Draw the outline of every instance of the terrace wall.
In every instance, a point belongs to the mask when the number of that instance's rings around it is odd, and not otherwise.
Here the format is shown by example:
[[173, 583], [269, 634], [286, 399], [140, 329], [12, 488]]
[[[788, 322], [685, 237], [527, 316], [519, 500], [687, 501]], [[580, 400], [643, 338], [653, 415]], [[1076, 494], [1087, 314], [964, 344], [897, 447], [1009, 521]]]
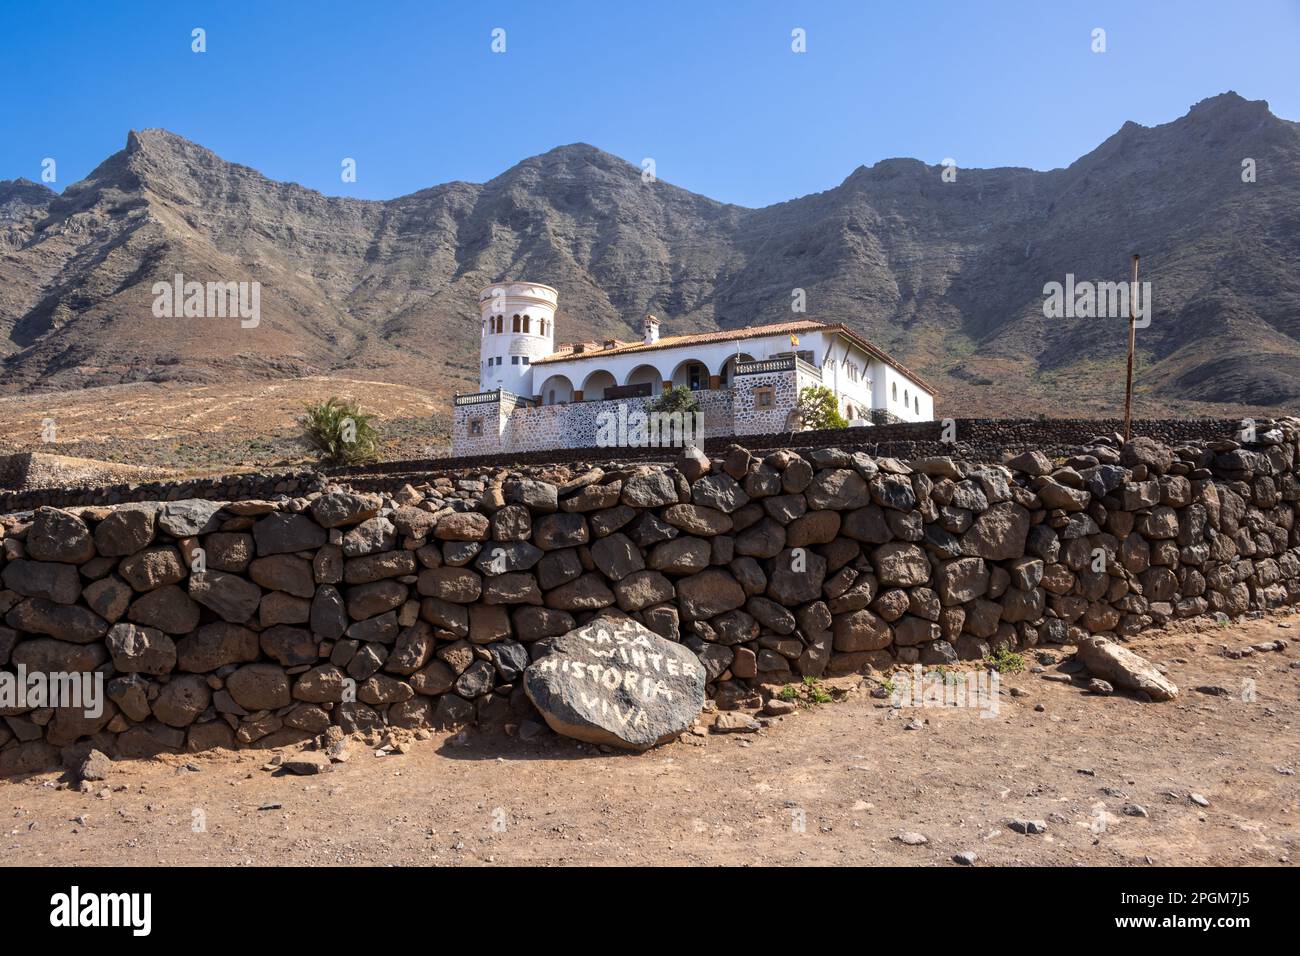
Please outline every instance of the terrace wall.
[[1300, 600], [1296, 420], [1259, 424], [1251, 444], [1218, 437], [1171, 446], [1145, 437], [1123, 446], [1090, 443], [1062, 461], [1031, 451], [1003, 465], [932, 457], [905, 463], [838, 448], [756, 455], [734, 446], [706, 467], [688, 456], [677, 467], [645, 466], [593, 470], [556, 486], [503, 468], [480, 478], [442, 479], [392, 495], [302, 486], [271, 500], [153, 502], [4, 515], [0, 569], [0, 667], [9, 675], [70, 672], [102, 676], [108, 699], [101, 714], [6, 701], [0, 711], [0, 774], [30, 771], [90, 745], [115, 756], [292, 743], [329, 729], [515, 724], [531, 714], [518, 677], [545, 641], [599, 615], [627, 615], [699, 654], [719, 707], [734, 707], [763, 683], [914, 663], [939, 664], [1103, 633], [1120, 640], [1168, 620], [1215, 612], [1235, 616]]

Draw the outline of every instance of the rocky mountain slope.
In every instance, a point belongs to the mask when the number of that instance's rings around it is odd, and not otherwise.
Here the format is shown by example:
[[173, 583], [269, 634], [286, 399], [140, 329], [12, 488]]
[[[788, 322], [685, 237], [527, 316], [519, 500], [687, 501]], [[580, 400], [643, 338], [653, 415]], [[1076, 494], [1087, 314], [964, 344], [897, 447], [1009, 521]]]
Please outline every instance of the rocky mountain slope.
[[[641, 169], [587, 145], [571, 145], [525, 160], [486, 184], [450, 183], [384, 202], [337, 198], [269, 179], [164, 130], [132, 132], [125, 148], [60, 195], [23, 179], [0, 184], [0, 392], [26, 392], [145, 381], [195, 384], [351, 373], [402, 383], [471, 388], [477, 379], [477, 289], [501, 277], [529, 277], [561, 290], [560, 339], [635, 335], [647, 310], [662, 316], [668, 333], [778, 321], [790, 317], [792, 289], [806, 290], [809, 317], [847, 322], [932, 380], [948, 414], [1114, 414], [1123, 392], [1124, 320], [1043, 318], [1043, 285], [1049, 281], [1126, 279], [1131, 251], [1142, 254], [1142, 278], [1153, 283], [1154, 315], [1139, 335], [1141, 403], [1149, 412], [1213, 414], [1291, 405], [1300, 391], [1300, 125], [1271, 115], [1266, 105], [1229, 93], [1201, 102], [1175, 122], [1149, 128], [1130, 123], [1065, 170], [959, 170], [955, 182], [944, 182], [940, 168], [897, 158], [857, 169], [835, 189], [757, 210], [722, 204], [662, 182], [642, 183]], [[261, 282], [261, 323], [247, 330], [235, 319], [153, 317], [151, 286], [178, 273], [189, 279]], [[1255, 161], [1257, 182], [1241, 181], [1245, 158]]]

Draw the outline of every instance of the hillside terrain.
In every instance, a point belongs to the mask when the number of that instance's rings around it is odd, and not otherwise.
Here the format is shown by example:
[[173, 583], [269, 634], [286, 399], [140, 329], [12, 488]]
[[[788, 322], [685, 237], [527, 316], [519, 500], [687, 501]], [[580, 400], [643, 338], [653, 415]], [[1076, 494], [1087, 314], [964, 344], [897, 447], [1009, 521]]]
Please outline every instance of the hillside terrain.
[[[1113, 319], [1044, 319], [1043, 285], [1067, 279], [1124, 280], [1134, 250], [1153, 289], [1153, 321], [1139, 333], [1139, 412], [1153, 416], [1265, 414], [1294, 407], [1300, 379], [1300, 125], [1271, 115], [1266, 103], [1227, 93], [1201, 102], [1174, 122], [1148, 128], [1131, 122], [1065, 170], [963, 169], [948, 183], [939, 167], [899, 158], [858, 168], [834, 189], [756, 210], [723, 204], [663, 182], [643, 183], [640, 168], [587, 145], [569, 145], [523, 161], [485, 184], [448, 183], [384, 202], [340, 198], [272, 180], [162, 129], [131, 132], [125, 147], [61, 194], [26, 180], [0, 181], [0, 397], [3, 447], [24, 447], [37, 440], [26, 424], [48, 403], [84, 417], [99, 411], [105, 435], [131, 430], [186, 441], [170, 410], [201, 388], [245, 396], [244, 430], [290, 431], [296, 410], [257, 397], [289, 380], [380, 382], [397, 388], [361, 394], [385, 418], [402, 419], [413, 388], [423, 403], [443, 408], [450, 392], [476, 387], [478, 355], [477, 289], [504, 276], [540, 280], [560, 289], [559, 339], [634, 338], [646, 311], [664, 317], [666, 334], [747, 326], [790, 318], [792, 289], [806, 290], [809, 318], [846, 322], [937, 386], [940, 415], [1114, 415], [1122, 400], [1125, 322]], [[156, 318], [152, 285], [179, 274], [193, 281], [259, 281], [261, 321], [247, 329], [235, 318]], [[204, 460], [251, 455], [229, 425], [204, 431]], [[423, 444], [445, 441], [446, 415], [412, 426]], [[147, 399], [117, 405], [98, 389], [128, 387]], [[1254, 160], [1256, 182], [1242, 182], [1244, 159]]]

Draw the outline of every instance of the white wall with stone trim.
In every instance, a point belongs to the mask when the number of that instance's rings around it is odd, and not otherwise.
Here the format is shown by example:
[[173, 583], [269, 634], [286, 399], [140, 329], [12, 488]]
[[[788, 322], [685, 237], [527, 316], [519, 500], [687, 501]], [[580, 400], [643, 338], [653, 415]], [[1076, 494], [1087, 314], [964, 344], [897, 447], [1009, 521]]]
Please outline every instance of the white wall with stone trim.
[[[454, 455], [460, 456], [531, 452], [559, 448], [600, 448], [602, 415], [616, 420], [622, 407], [627, 415], [650, 412], [659, 395], [600, 401], [586, 401], [562, 405], [535, 405], [504, 392], [502, 399], [455, 406], [452, 431]], [[777, 433], [791, 429], [793, 410], [803, 389], [824, 384], [819, 370], [800, 362], [793, 369], [736, 376], [733, 387], [694, 392], [703, 419], [698, 439]], [[758, 406], [756, 391], [771, 387], [774, 401], [770, 407]], [[484, 421], [484, 435], [470, 436], [470, 422], [477, 419]]]

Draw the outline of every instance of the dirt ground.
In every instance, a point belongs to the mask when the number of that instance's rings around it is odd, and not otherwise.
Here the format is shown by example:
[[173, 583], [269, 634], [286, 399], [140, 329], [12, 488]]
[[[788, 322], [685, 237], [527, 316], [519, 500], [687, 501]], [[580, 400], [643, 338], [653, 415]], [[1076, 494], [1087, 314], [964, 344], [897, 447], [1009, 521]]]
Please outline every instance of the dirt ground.
[[[971, 850], [980, 865], [1293, 865], [1299, 855], [1300, 683], [1300, 617], [1283, 614], [1222, 628], [1151, 632], [1129, 646], [1164, 666], [1183, 692], [1173, 703], [1145, 703], [1123, 695], [1101, 697], [1044, 678], [1056, 665], [1003, 677], [997, 717], [958, 707], [893, 709], [857, 677], [828, 683], [849, 689], [844, 699], [784, 716], [756, 734], [694, 735], [645, 754], [612, 754], [546, 733], [530, 741], [474, 731], [413, 742], [410, 752], [379, 756], [360, 740], [349, 744], [350, 759], [322, 775], [303, 777], [263, 769], [273, 752], [214, 753], [115, 763], [109, 779], [88, 794], [66, 787], [55, 772], [0, 783], [0, 863], [23, 865], [700, 865], [878, 864], [954, 866], [953, 855]], [[1291, 646], [1231, 660], [1222, 651], [1281, 638]], [[1012, 819], [1044, 820], [1047, 832], [1025, 836], [1008, 826]], [[908, 846], [899, 836], [919, 832], [929, 842]]]
[[171, 470], [182, 474], [203, 475], [253, 468], [299, 464], [313, 460], [302, 440], [298, 421], [307, 405], [336, 395], [357, 400], [365, 412], [374, 414], [381, 435], [380, 458], [389, 459], [431, 457], [447, 444], [451, 391], [450, 382], [436, 382], [427, 389], [345, 377], [320, 377], [198, 385], [143, 382], [66, 391], [0, 396], [0, 452], [35, 451]]

